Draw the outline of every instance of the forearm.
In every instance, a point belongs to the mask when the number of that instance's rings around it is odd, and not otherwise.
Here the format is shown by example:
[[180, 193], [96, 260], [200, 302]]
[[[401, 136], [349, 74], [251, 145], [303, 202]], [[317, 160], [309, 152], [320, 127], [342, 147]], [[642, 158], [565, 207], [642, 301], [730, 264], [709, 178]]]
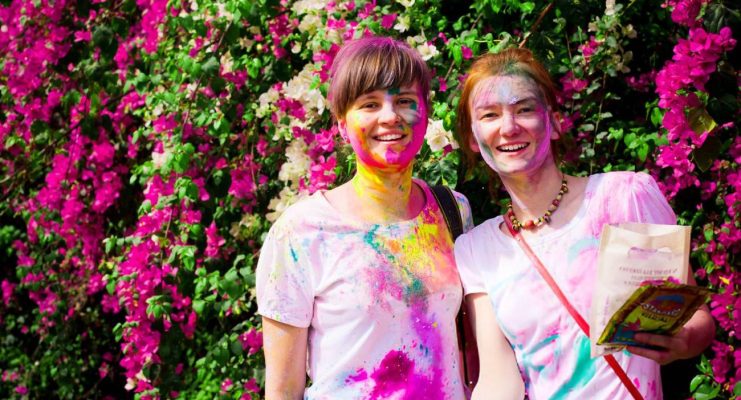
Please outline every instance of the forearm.
[[688, 343], [688, 358], [694, 357], [702, 353], [712, 342], [715, 336], [715, 323], [706, 306], [704, 306], [694, 314], [685, 326], [689, 332]]
[[265, 395], [265, 400], [292, 400], [303, 399], [306, 380], [305, 375], [298, 375], [296, 372], [286, 368], [272, 365], [269, 361], [266, 366]]
[[266, 367], [265, 386], [265, 400], [299, 400], [303, 398], [306, 380], [307, 332], [307, 328], [300, 328], [284, 324], [267, 318], [263, 318], [264, 350]]

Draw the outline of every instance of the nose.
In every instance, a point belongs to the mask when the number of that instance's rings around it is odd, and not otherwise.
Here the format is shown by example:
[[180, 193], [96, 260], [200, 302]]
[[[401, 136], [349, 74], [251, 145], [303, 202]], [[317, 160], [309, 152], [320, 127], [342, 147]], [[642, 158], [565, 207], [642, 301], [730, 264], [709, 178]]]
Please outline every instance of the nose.
[[398, 111], [394, 104], [392, 100], [384, 100], [381, 106], [379, 114], [379, 122], [383, 124], [398, 124], [400, 120], [399, 109]]
[[519, 128], [517, 122], [516, 117], [514, 113], [505, 112], [500, 118], [500, 128], [499, 130], [501, 135], [509, 136], [514, 134], [518, 132]]

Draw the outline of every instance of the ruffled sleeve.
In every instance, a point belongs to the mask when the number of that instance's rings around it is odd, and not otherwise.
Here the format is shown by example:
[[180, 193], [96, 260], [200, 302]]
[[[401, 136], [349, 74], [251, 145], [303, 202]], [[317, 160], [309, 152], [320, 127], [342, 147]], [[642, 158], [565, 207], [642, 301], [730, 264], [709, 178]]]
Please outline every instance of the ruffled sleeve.
[[632, 221], [644, 223], [665, 224], [676, 224], [676, 216], [654, 179], [650, 175], [643, 173], [631, 173], [627, 178], [627, 201], [625, 201], [625, 211], [628, 221]]
[[463, 233], [470, 231], [474, 227], [473, 223], [472, 214], [471, 210], [470, 205], [467, 199], [463, 194], [453, 191], [455, 198], [457, 202], [463, 225]]
[[270, 230], [261, 249], [256, 272], [256, 286], [258, 309], [258, 313], [263, 316], [283, 323], [298, 327], [309, 327], [313, 312], [313, 286], [305, 255], [298, 243], [294, 227], [285, 220], [290, 217], [284, 214]]

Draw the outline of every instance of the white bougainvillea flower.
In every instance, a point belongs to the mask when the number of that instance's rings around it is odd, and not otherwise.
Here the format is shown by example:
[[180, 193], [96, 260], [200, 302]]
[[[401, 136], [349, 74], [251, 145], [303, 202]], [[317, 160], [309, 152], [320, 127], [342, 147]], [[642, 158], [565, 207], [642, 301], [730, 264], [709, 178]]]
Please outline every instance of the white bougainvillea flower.
[[306, 14], [301, 20], [298, 27], [299, 31], [303, 33], [307, 33], [312, 34], [316, 33], [318, 29], [324, 25], [321, 17], [315, 14]]
[[427, 130], [425, 136], [426, 141], [431, 150], [435, 152], [443, 150], [446, 146], [450, 145], [454, 149], [459, 148], [458, 144], [453, 137], [451, 132], [444, 128], [442, 120], [435, 120], [429, 119]]
[[311, 166], [311, 159], [307, 153], [308, 147], [302, 138], [295, 138], [288, 146], [286, 149], [286, 156], [287, 160], [280, 168], [278, 176], [279, 180], [286, 182], [290, 182], [292, 187], [298, 187], [298, 184], [301, 178], [308, 174], [309, 169]]
[[410, 36], [406, 38], [406, 42], [411, 46], [414, 47], [418, 44], [421, 44], [426, 42], [426, 38], [421, 34], [414, 36]]
[[440, 53], [435, 46], [430, 43], [424, 43], [416, 47], [417, 50], [425, 61], [427, 61], [432, 58], [438, 55]]
[[286, 97], [296, 100], [302, 103], [307, 114], [307, 119], [312, 120], [322, 114], [326, 107], [326, 100], [316, 83], [317, 77], [317, 67], [313, 62], [304, 66], [304, 69], [291, 79], [286, 85], [283, 92]]
[[301, 15], [309, 13], [317, 13], [318, 11], [326, 9], [328, 4], [331, 1], [325, 0], [300, 0], [295, 2], [291, 8], [297, 15]]
[[284, 187], [277, 198], [271, 199], [268, 205], [268, 209], [274, 211], [266, 213], [265, 218], [271, 222], [275, 222], [288, 207], [305, 196], [296, 192], [289, 187]]
[[398, 0], [396, 1], [404, 6], [404, 7], [408, 8], [415, 4], [415, 0]]
[[398, 31], [400, 32], [404, 32], [408, 30], [410, 26], [410, 17], [407, 15], [402, 15], [397, 18], [397, 22], [393, 27], [393, 29]]
[[225, 73], [229, 73], [233, 71], [233, 59], [230, 52], [226, 51], [228, 52], [224, 52], [220, 59], [220, 64], [222, 68], [222, 72]]
[[273, 86], [266, 92], [262, 93], [259, 97], [259, 105], [256, 111], [257, 116], [261, 118], [266, 117], [271, 111], [273, 105], [279, 98], [280, 94]]

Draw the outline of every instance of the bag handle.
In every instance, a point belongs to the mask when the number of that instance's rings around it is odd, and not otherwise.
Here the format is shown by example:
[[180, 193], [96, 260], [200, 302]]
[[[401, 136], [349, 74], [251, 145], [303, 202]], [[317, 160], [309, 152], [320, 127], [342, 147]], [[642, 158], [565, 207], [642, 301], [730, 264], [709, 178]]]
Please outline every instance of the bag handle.
[[[588, 338], [590, 337], [590, 328], [588, 324], [584, 319], [568, 300], [558, 285], [537, 256], [532, 250], [520, 233], [520, 232], [514, 229], [508, 215], [504, 215], [504, 221], [511, 235], [517, 242], [525, 253], [530, 259], [542, 277], [553, 291], [556, 296]], [[644, 400], [642, 395], [612, 354], [608, 354], [603, 357], [635, 400]]]

